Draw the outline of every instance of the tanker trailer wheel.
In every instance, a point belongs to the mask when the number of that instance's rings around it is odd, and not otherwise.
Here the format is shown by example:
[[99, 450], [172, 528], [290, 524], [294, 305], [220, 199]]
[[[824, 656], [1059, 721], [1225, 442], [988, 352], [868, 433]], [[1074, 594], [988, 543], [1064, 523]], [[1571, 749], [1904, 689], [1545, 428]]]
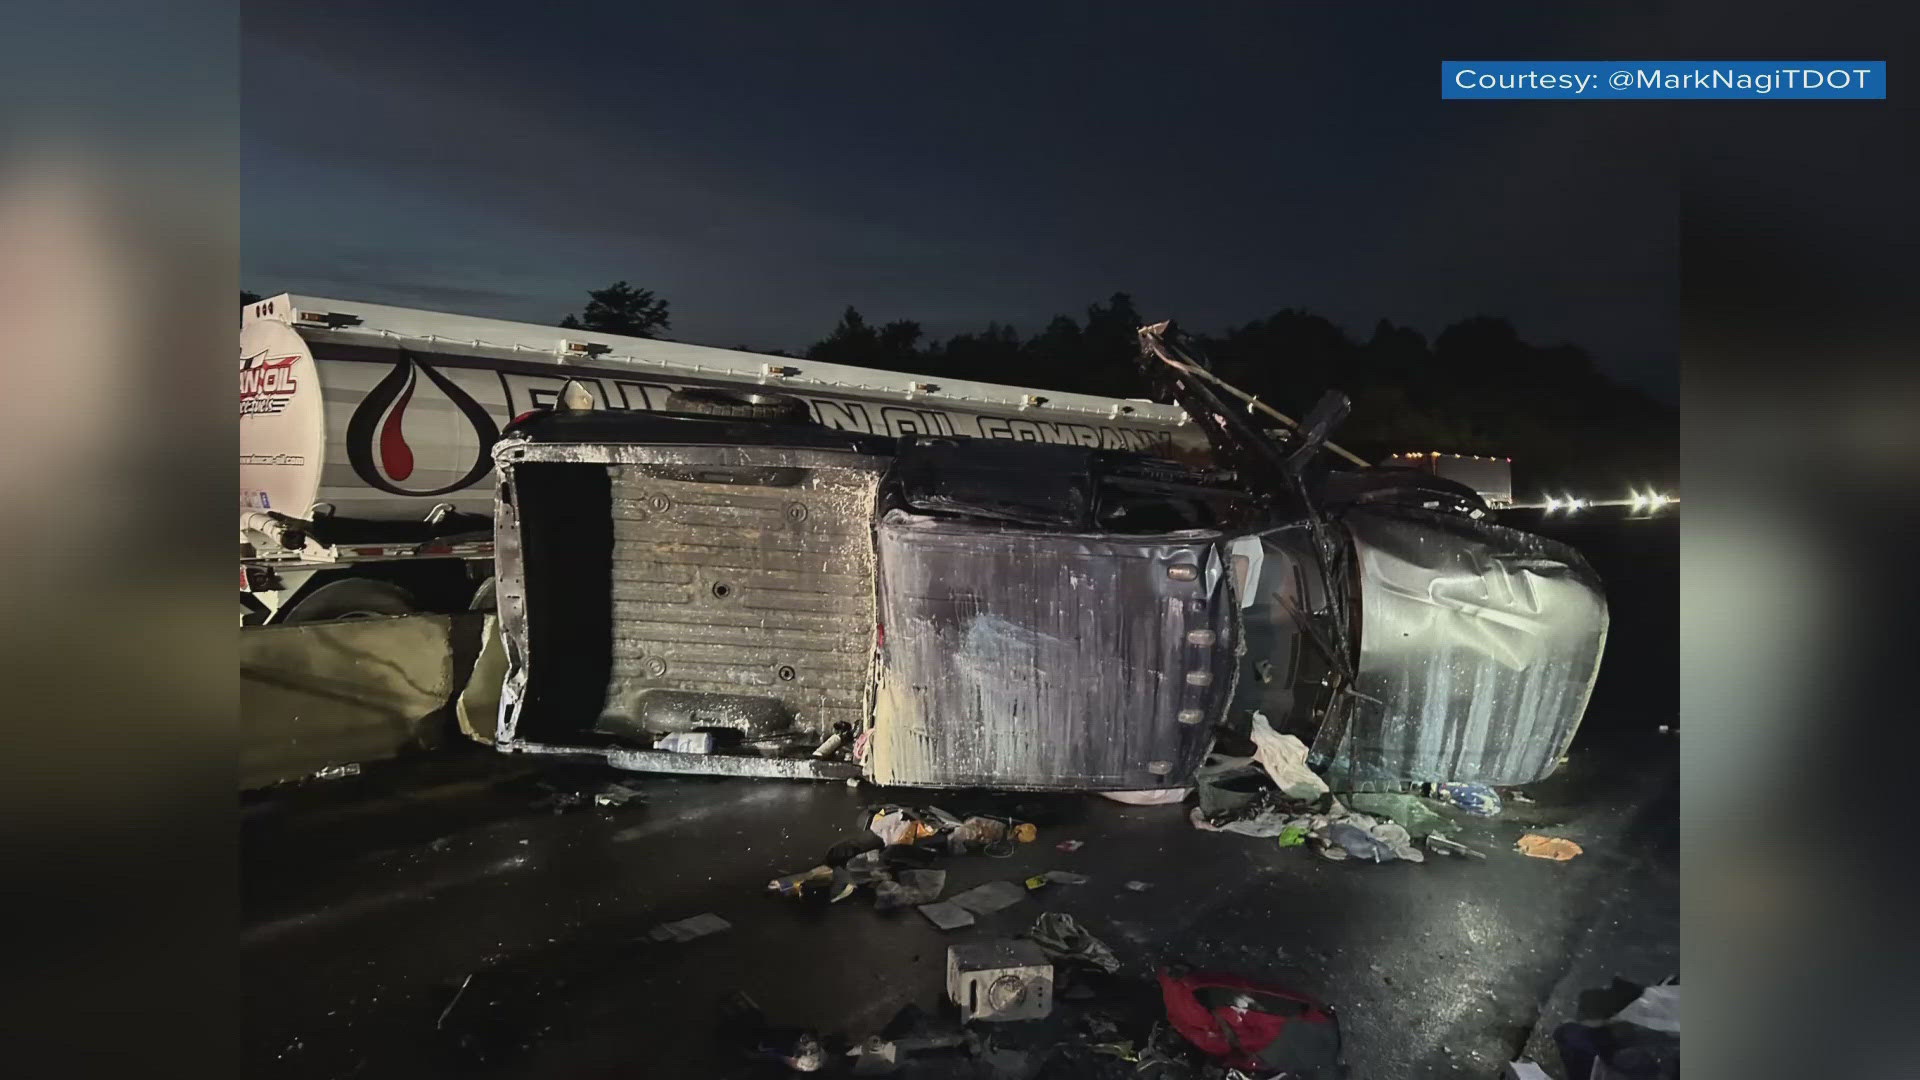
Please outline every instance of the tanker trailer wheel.
[[805, 401], [783, 394], [703, 388], [690, 388], [671, 392], [667, 400], [667, 411], [720, 418], [767, 421], [807, 422], [813, 418]]
[[288, 613], [280, 620], [282, 624], [296, 624], [343, 619], [386, 617], [413, 614], [418, 610], [413, 594], [390, 582], [367, 578], [345, 578], [321, 586], [296, 602]]

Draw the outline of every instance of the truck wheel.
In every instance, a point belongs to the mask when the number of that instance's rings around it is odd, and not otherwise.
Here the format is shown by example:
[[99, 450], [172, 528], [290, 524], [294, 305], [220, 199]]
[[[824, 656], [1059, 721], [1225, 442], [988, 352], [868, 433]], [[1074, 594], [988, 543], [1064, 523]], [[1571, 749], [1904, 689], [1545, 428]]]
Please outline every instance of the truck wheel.
[[810, 411], [805, 401], [783, 394], [701, 388], [673, 391], [667, 398], [667, 411], [721, 418], [767, 421], [803, 422], [812, 420]]
[[385, 617], [414, 614], [418, 609], [413, 597], [408, 591], [388, 582], [365, 578], [348, 578], [324, 584], [296, 602], [281, 620], [281, 624], [299, 624], [341, 619]]

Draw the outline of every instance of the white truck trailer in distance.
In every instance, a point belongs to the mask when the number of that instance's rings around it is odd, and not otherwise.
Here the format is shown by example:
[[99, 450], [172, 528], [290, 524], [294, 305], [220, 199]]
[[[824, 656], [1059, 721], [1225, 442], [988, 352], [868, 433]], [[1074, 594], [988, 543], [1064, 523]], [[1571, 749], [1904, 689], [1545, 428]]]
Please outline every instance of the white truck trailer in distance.
[[664, 341], [283, 293], [244, 306], [240, 339], [241, 595], [244, 621], [255, 624], [459, 608], [485, 601], [493, 563], [491, 446], [514, 417], [550, 404], [571, 379], [606, 409], [667, 410], [676, 391], [702, 389], [799, 398], [815, 421], [832, 428], [875, 434], [943, 434], [1115, 448], [1187, 457], [1207, 454], [1206, 440], [1178, 406], [890, 372]]
[[1511, 458], [1425, 451], [1392, 454], [1382, 465], [1418, 469], [1465, 485], [1480, 495], [1491, 509], [1510, 509], [1513, 505]]

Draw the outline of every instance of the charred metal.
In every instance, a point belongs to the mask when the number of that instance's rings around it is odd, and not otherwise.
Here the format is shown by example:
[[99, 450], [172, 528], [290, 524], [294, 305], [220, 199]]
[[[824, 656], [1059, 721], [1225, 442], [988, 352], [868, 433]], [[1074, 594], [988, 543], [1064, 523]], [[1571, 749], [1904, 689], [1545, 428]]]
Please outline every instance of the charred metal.
[[1135, 790], [1187, 784], [1221, 726], [1256, 709], [1312, 747], [1313, 765], [1352, 790], [1445, 779], [1517, 785], [1546, 777], [1572, 740], [1597, 673], [1608, 618], [1597, 578], [1573, 550], [1492, 522], [1472, 491], [1411, 469], [1339, 467], [1326, 439], [1348, 410], [1345, 397], [1330, 395], [1303, 421], [1272, 432], [1163, 325], [1141, 330], [1141, 367], [1207, 434], [1214, 460], [1201, 467], [1118, 450], [934, 436], [871, 437], [799, 422], [598, 411], [546, 410], [515, 425], [495, 447], [498, 596], [508, 665], [497, 740], [504, 751], [598, 754], [626, 769], [958, 787]]

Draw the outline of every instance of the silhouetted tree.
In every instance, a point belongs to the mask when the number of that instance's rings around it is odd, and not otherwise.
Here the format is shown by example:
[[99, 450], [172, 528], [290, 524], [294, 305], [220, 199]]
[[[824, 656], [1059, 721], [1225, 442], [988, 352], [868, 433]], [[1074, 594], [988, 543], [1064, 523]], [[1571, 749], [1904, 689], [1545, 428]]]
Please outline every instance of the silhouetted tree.
[[631, 286], [625, 281], [619, 281], [604, 289], [590, 291], [588, 304], [578, 316], [570, 315], [563, 318], [559, 325], [568, 328], [637, 337], [652, 338], [669, 327], [668, 301], [658, 299], [652, 291]]
[[[1363, 344], [1332, 322], [1311, 312], [1287, 309], [1199, 340], [1216, 373], [1291, 415], [1302, 415], [1326, 389], [1341, 389], [1354, 400], [1353, 412], [1334, 439], [1372, 461], [1413, 449], [1512, 456], [1520, 488], [1549, 479], [1606, 489], [1673, 479], [1677, 457], [1677, 416], [1674, 410], [1598, 372], [1587, 352], [1571, 344], [1538, 345], [1526, 342], [1507, 319], [1477, 315], [1446, 327], [1431, 343], [1417, 331], [1381, 319]], [[1003, 323], [922, 345], [920, 324], [902, 321], [876, 329], [849, 307], [832, 333], [807, 351], [810, 358], [953, 378], [1125, 397], [1144, 392], [1134, 359], [1141, 316], [1128, 293], [1088, 306], [1084, 323], [1060, 314], [1029, 339]]]

